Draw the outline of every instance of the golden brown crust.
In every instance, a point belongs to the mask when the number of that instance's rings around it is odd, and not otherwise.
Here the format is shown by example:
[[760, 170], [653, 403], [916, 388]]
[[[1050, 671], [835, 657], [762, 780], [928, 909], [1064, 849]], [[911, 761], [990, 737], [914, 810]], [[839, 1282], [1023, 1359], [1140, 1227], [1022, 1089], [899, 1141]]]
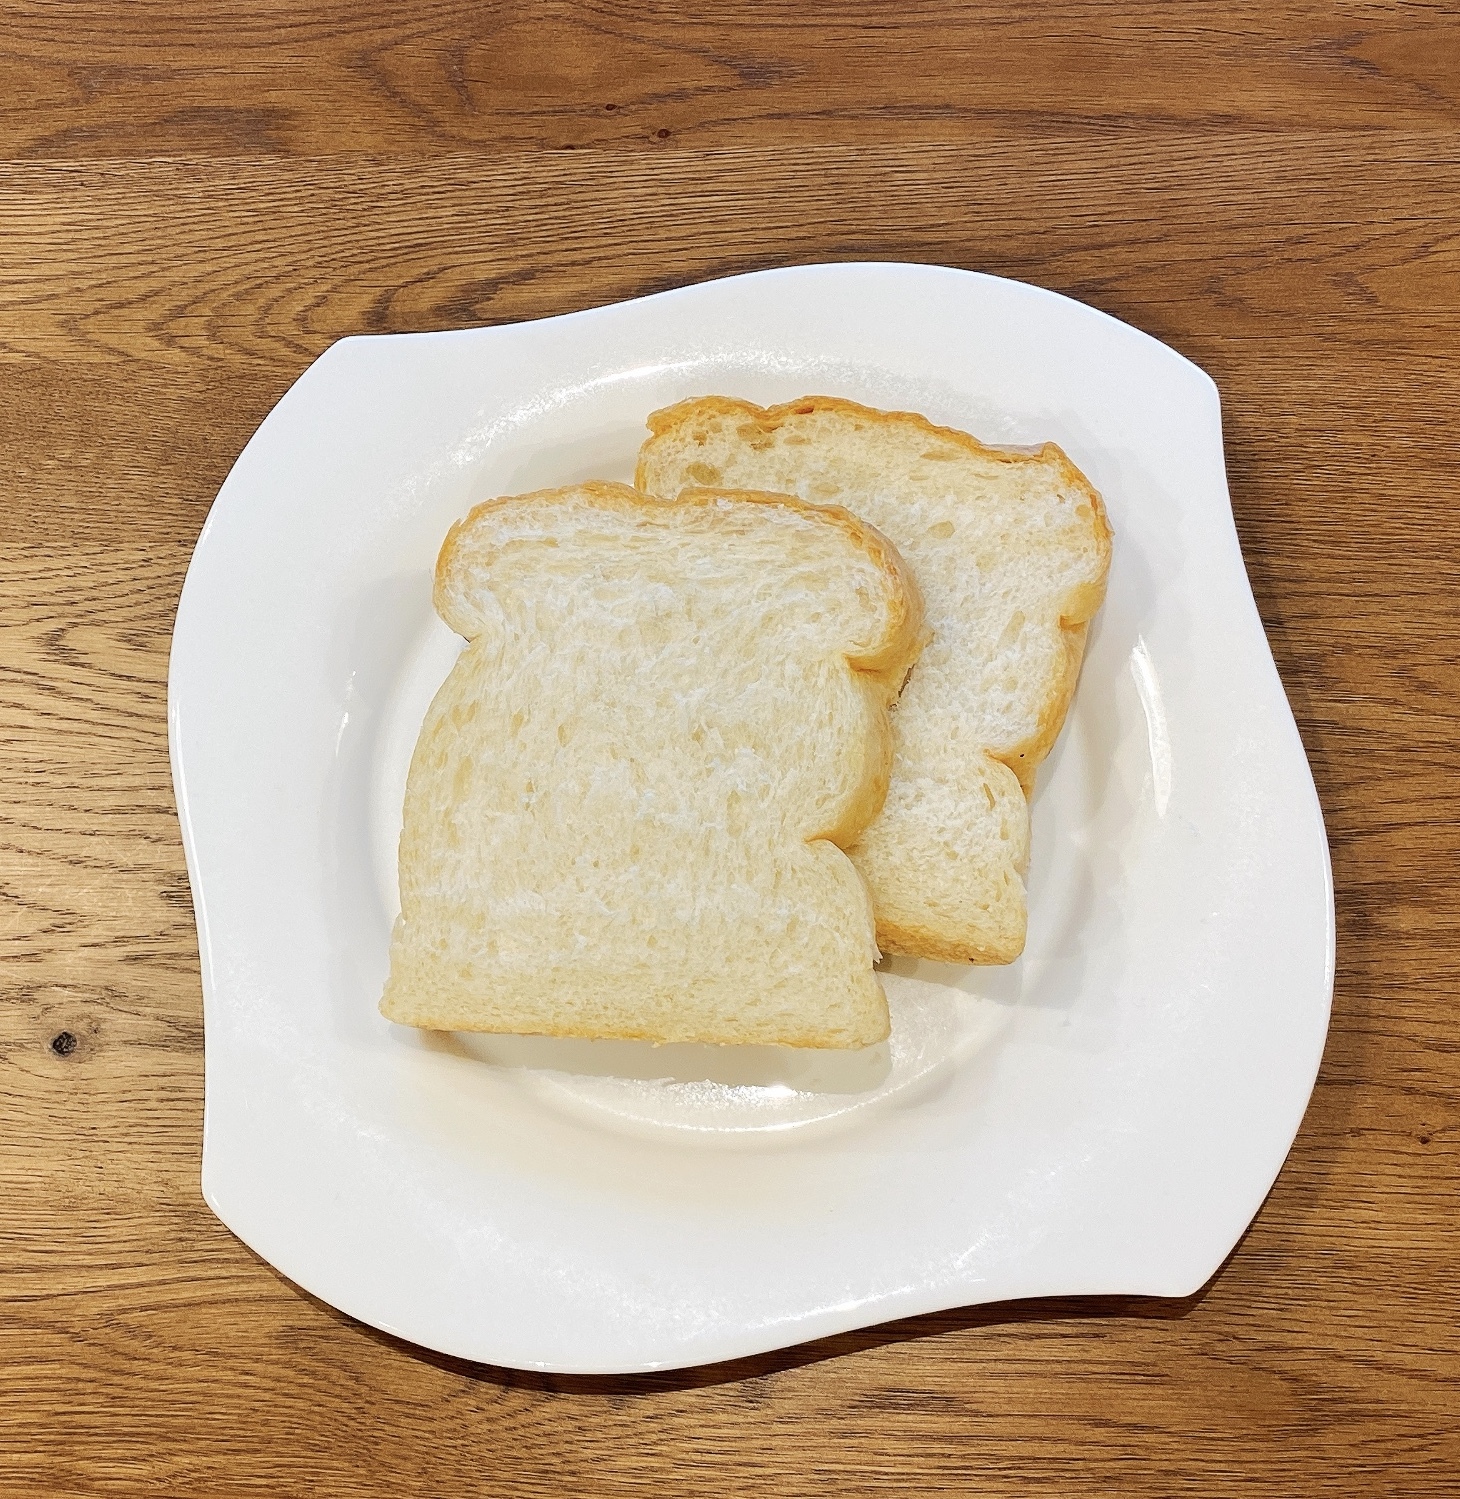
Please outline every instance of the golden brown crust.
[[1005, 945], [984, 945], [950, 940], [945, 934], [910, 924], [904, 925], [878, 917], [876, 924], [877, 946], [884, 956], [903, 956], [941, 962], [986, 965], [1001, 965], [1013, 962], [1022, 954], [1025, 944], [1025, 929], [1021, 926], [1016, 942]]
[[[968, 434], [952, 428], [938, 426], [916, 412], [884, 411], [843, 398], [824, 396], [808, 396], [769, 407], [762, 407], [741, 399], [715, 396], [688, 399], [650, 414], [647, 424], [652, 435], [657, 436], [678, 424], [689, 410], [727, 416], [735, 415], [754, 423], [766, 432], [773, 432], [791, 418], [823, 412], [833, 412], [882, 424], [903, 423], [914, 426], [924, 433], [952, 443], [971, 453], [1003, 463], [1020, 463], [1051, 449], [1065, 457], [1055, 445], [1048, 444], [1036, 455], [985, 445]], [[635, 483], [642, 477], [643, 462], [642, 455]]]
[[[457, 1023], [449, 1030], [441, 1030], [410, 1017], [417, 1013], [393, 1000], [388, 993], [377, 1006], [384, 1018], [400, 1024], [416, 1026], [439, 1035], [464, 1034], [505, 1034], [555, 1038], [581, 1038], [585, 1032], [573, 1026], [541, 1026], [531, 1029], [509, 1029], [468, 1023]], [[776, 1045], [823, 1050], [845, 1050], [878, 1043], [887, 1039], [890, 1034], [890, 1021], [884, 1020], [880, 1030], [865, 1032], [845, 1041], [826, 1042], [824, 1032], [804, 1031], [776, 1041]], [[650, 1028], [608, 1024], [595, 1024], [592, 1039], [640, 1041], [663, 1045], [663, 1034]], [[698, 1041], [692, 1044], [736, 1046], [757, 1043], [738, 1041]]]
[[990, 756], [1014, 771], [1027, 800], [1032, 794], [1037, 768], [1051, 751], [1062, 728], [1078, 682], [1088, 630], [1088, 623], [1070, 624], [1062, 619], [1061, 628], [1064, 657], [1060, 679], [1040, 710], [1034, 733], [1014, 750], [998, 754], [990, 750]]
[[1033, 456], [1055, 463], [1067, 485], [1081, 491], [1091, 510], [1096, 543], [1100, 556], [1100, 578], [1098, 584], [1086, 584], [1073, 591], [1062, 605], [1060, 623], [1065, 650], [1064, 669], [1056, 686], [1041, 708], [1034, 733], [1024, 742], [998, 757], [1016, 773], [1027, 796], [1031, 794], [1038, 765], [1046, 758], [1056, 742], [1076, 690], [1086, 644], [1089, 624], [1103, 603], [1113, 547], [1113, 531], [1101, 496], [1056, 444], [1047, 443]]

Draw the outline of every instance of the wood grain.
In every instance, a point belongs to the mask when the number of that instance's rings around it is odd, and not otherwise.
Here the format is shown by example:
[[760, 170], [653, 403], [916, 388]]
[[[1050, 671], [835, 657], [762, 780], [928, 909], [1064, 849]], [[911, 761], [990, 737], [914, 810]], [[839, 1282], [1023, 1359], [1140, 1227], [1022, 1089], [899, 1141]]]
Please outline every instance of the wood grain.
[[[1460, 511], [1453, 498], [1460, 377], [1460, 24], [1444, 4], [962, 4], [741, 6], [724, 16], [668, 4], [260, 4], [138, 2], [118, 16], [81, 1], [3, 0], [0, 19], [0, 1492], [22, 1494], [772, 1494], [1456, 1495], [1460, 1470], [1460, 879]], [[1257, 1221], [1221, 1274], [1188, 1302], [1043, 1302], [928, 1317], [710, 1370], [612, 1380], [531, 1377], [421, 1354], [300, 1295], [222, 1230], [198, 1197], [203, 1047], [196, 944], [166, 760], [165, 677], [171, 621], [191, 548], [218, 485], [251, 431], [309, 360], [337, 336], [532, 318], [762, 265], [845, 258], [925, 259], [1013, 275], [1077, 295], [1164, 338], [1211, 370], [1223, 392], [1231, 491], [1254, 589], [1308, 748], [1330, 829], [1339, 918], [1339, 972], [1329, 1050], [1298, 1144]]]
[[669, 0], [521, 5], [444, 0], [361, 8], [339, 0], [305, 7], [269, 0], [241, 12], [231, 4], [134, 0], [125, 23], [96, 27], [90, 0], [9, 4], [0, 5], [0, 128], [14, 156], [121, 159], [177, 154], [246, 157], [348, 153], [424, 156], [469, 147], [652, 150], [672, 141], [686, 145], [962, 140], [978, 128], [1188, 122], [1216, 126], [1454, 126], [1460, 113], [1460, 45], [1451, 11], [1442, 4], [1266, 4], [1242, 0], [1218, 12], [1184, 0], [1122, 8], [1101, 0], [980, 4], [919, 0], [892, 9], [869, 0], [842, 0], [797, 10], [762, 0], [707, 14]]

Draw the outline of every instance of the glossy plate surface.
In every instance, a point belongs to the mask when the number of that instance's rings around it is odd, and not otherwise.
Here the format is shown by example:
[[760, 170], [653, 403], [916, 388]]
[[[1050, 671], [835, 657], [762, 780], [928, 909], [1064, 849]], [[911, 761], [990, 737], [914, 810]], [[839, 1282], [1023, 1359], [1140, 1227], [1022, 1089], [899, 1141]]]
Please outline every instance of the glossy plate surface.
[[[1325, 834], [1308, 766], [1249, 591], [1225, 486], [1218, 395], [1207, 376], [1162, 344], [1083, 305], [1026, 285], [936, 267], [852, 263], [759, 273], [536, 323], [450, 333], [342, 340], [308, 369], [259, 429], [226, 481], [199, 541], [177, 615], [169, 683], [172, 760], [202, 946], [207, 1052], [203, 1193], [221, 1220], [289, 1278], [345, 1312], [434, 1349], [507, 1366], [581, 1372], [638, 1371], [725, 1359], [936, 1308], [1057, 1293], [1189, 1294], [1215, 1272], [1259, 1206], [1290, 1146], [1314, 1081], [1329, 1017], [1335, 927]], [[591, 477], [630, 478], [648, 411], [710, 391], [772, 402], [814, 392], [918, 411], [995, 443], [1059, 442], [1108, 500], [1116, 557], [1071, 717], [1035, 791], [1028, 953], [1008, 970], [888, 963], [893, 1040], [858, 1056], [502, 1038], [429, 1038], [380, 1018], [404, 771], [424, 710], [459, 646], [430, 610], [430, 570], [447, 526], [481, 498]]]

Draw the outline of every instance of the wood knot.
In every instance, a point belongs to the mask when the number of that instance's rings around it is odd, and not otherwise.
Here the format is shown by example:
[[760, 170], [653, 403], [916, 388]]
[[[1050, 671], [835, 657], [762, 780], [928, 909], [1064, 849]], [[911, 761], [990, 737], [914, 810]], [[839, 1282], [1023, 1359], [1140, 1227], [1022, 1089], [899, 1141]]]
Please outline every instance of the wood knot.
[[50, 1043], [51, 1050], [59, 1057], [65, 1057], [70, 1055], [75, 1051], [78, 1044], [77, 1036], [67, 1030], [63, 1030], [53, 1037]]

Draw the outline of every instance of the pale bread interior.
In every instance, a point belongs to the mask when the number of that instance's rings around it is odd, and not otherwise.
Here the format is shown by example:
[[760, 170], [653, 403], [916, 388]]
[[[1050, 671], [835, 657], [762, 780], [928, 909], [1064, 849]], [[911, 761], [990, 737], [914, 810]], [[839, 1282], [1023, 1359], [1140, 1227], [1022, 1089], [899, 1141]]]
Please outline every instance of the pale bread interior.
[[620, 485], [593, 484], [488, 502], [451, 530], [436, 570], [437, 610], [469, 643], [429, 709], [409, 771], [399, 858], [401, 905], [381, 1011], [390, 1019], [431, 1029], [851, 1048], [884, 1039], [889, 1030], [866, 887], [845, 853], [883, 802], [891, 761], [888, 707], [924, 638], [918, 592], [893, 548], [861, 521], [782, 497], [700, 494], [673, 506]]
[[872, 890], [882, 951], [955, 961], [1009, 962], [1025, 944], [1029, 825], [1026, 793], [1059, 731], [1078, 676], [1087, 625], [1103, 598], [1112, 538], [1100, 496], [1055, 445], [1020, 454], [983, 446], [971, 437], [910, 414], [881, 412], [833, 398], [813, 397], [768, 409], [718, 396], [683, 402], [651, 416], [635, 482], [642, 490], [670, 498], [700, 484], [773, 490], [848, 508], [890, 537], [918, 578], [933, 635], [893, 713], [895, 764], [884, 810], [850, 852]]

